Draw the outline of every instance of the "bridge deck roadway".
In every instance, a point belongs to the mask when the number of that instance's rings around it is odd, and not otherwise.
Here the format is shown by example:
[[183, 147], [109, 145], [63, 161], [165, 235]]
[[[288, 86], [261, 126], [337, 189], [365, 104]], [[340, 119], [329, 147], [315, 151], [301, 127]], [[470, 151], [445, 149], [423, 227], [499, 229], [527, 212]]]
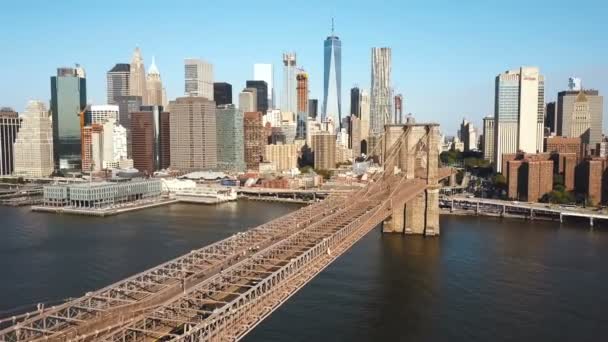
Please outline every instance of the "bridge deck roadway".
[[189, 253], [97, 291], [88, 293], [84, 296], [54, 307], [0, 320], [0, 341], [29, 341], [41, 338], [52, 340], [65, 340], [81, 331], [93, 330], [105, 325], [114, 317], [126, 318], [147, 310], [181, 293], [185, 287], [190, 288], [214, 275], [236, 261], [287, 237], [293, 232], [303, 229], [339, 206], [344, 204], [347, 199], [343, 196], [330, 196], [327, 200], [308, 206], [270, 222]]
[[0, 332], [0, 342], [41, 341], [132, 341], [167, 340], [193, 341], [206, 340], [238, 340], [361, 237], [391, 214], [391, 198], [398, 197], [402, 200], [411, 199], [426, 188], [426, 183], [421, 179], [408, 180], [392, 175], [348, 196], [332, 194], [325, 200], [303, 208], [273, 221], [192, 252], [112, 285], [61, 305], [0, 321], [6, 328]]

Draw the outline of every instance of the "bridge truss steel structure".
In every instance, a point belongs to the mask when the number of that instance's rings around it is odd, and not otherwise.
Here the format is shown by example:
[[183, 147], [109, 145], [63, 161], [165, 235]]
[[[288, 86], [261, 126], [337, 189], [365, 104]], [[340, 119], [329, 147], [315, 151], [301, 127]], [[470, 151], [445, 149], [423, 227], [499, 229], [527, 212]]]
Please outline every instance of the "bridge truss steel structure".
[[362, 237], [389, 217], [393, 200], [407, 201], [426, 189], [426, 181], [418, 178], [408, 179], [394, 170], [392, 160], [398, 155], [400, 144], [395, 144], [386, 154], [385, 163], [391, 167], [374, 175], [372, 181], [363, 189], [344, 194], [331, 194], [325, 199], [267, 223], [189, 253], [109, 286], [60, 305], [5, 319], [0, 322], [0, 342], [47, 341], [238, 341]]

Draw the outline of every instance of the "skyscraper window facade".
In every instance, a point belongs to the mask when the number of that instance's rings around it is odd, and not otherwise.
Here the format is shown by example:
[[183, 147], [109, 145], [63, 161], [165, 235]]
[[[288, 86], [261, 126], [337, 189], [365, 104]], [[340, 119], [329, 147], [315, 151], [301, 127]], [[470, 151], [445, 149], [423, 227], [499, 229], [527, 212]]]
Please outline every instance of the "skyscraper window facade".
[[322, 120], [331, 120], [334, 124], [337, 130], [339, 130], [342, 118], [341, 111], [341, 40], [333, 33], [333, 21], [332, 24], [332, 34], [324, 42], [324, 90], [323, 105]]
[[195, 96], [178, 98], [169, 103], [170, 119], [170, 150], [171, 166], [177, 169], [186, 171], [207, 170], [215, 169], [217, 165], [216, 116], [216, 107], [214, 102], [204, 97], [196, 97]]
[[308, 104], [308, 114], [311, 119], [316, 120], [318, 116], [318, 99], [309, 99]]
[[117, 97], [122, 96], [128, 96], [130, 93], [129, 80], [130, 82], [130, 64], [122, 63], [117, 63], [112, 69], [107, 72], [107, 104], [117, 104]]
[[118, 120], [119, 114], [119, 105], [92, 105], [86, 107], [85, 114], [85, 125], [98, 124], [102, 124], [110, 119]]
[[136, 96], [141, 96], [144, 104], [148, 104], [147, 91], [146, 76], [144, 62], [140, 50], [137, 46], [134, 51], [130, 65], [129, 95]]
[[284, 72], [283, 87], [283, 91], [281, 95], [281, 110], [284, 112], [289, 112], [296, 113], [297, 109], [296, 100], [296, 53], [284, 53], [283, 56]]
[[131, 113], [131, 145], [134, 167], [143, 172], [151, 174], [155, 171], [168, 168], [170, 164], [170, 113], [166, 112], [162, 106], [142, 106], [139, 111]]
[[350, 114], [356, 116], [360, 118], [360, 101], [361, 103], [360, 89], [357, 87], [353, 87], [350, 91]]
[[0, 108], [0, 175], [10, 175], [14, 169], [14, 145], [21, 123], [21, 118], [19, 118], [18, 113], [10, 108]]
[[58, 170], [79, 171], [81, 167], [81, 136], [80, 121], [79, 117], [86, 106], [86, 81], [84, 69], [78, 66], [75, 68], [58, 68], [56, 76], [51, 76], [51, 112], [53, 127], [53, 146], [55, 169]]
[[216, 110], [217, 140], [217, 169], [229, 172], [242, 172], [246, 170], [244, 151], [244, 117], [243, 112], [233, 105], [226, 105], [218, 106]]
[[563, 91], [558, 93], [557, 110], [557, 135], [568, 137], [581, 137], [581, 142], [588, 148], [595, 148], [602, 140], [603, 102], [603, 98], [597, 90], [581, 90]]
[[51, 175], [54, 169], [53, 154], [53, 125], [43, 102], [39, 101], [29, 101], [25, 112], [22, 118], [22, 124], [16, 138], [14, 146], [15, 160], [14, 175], [30, 177], [46, 177]]
[[246, 88], [252, 88], [256, 89], [256, 103], [257, 111], [265, 114], [269, 108], [268, 101], [268, 86], [266, 82], [262, 80], [250, 80], [246, 81]]
[[214, 100], [214, 88], [213, 83], [214, 79], [213, 72], [213, 67], [211, 64], [199, 59], [193, 58], [185, 59], [185, 67], [184, 71], [185, 81], [185, 92], [186, 96], [204, 97], [212, 101]]
[[147, 105], [159, 106], [163, 106], [165, 100], [164, 97], [164, 90], [160, 73], [157, 66], [156, 67], [155, 59], [153, 56], [151, 65], [146, 79], [147, 101]]
[[391, 49], [387, 47], [372, 48], [371, 82], [370, 107], [370, 136], [376, 137], [382, 134], [384, 130], [384, 125], [391, 122], [391, 113], [392, 109], [391, 102]]
[[497, 172], [502, 172], [502, 155], [514, 153], [521, 151], [527, 153], [535, 153], [543, 150], [544, 122], [544, 78], [536, 67], [520, 67], [522, 68], [507, 71], [497, 76], [495, 83], [494, 162]]
[[232, 96], [232, 86], [230, 83], [222, 82], [214, 82], [214, 99], [217, 106], [231, 104], [233, 103]]
[[296, 88], [297, 92], [297, 113], [308, 113], [308, 99], [309, 87], [308, 74], [304, 70], [300, 69], [297, 74], [296, 78], [297, 84]]

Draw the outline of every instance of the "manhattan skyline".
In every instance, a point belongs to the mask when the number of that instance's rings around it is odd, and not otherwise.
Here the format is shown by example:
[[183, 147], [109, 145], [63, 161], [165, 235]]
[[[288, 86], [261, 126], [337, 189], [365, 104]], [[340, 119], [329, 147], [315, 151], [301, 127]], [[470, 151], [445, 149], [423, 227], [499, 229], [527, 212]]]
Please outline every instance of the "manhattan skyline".
[[[601, 16], [606, 5], [599, 1], [574, 11], [570, 3], [541, 1], [530, 5], [522, 1], [508, 4], [485, 4], [481, 2], [454, 4], [446, 2], [424, 5], [407, 5], [396, 2], [374, 6], [358, 1], [325, 3], [316, 1], [299, 4], [297, 20], [290, 14], [294, 11], [279, 7], [277, 3], [249, 4], [239, 1], [228, 4], [214, 4], [212, 8], [193, 2], [171, 4], [138, 2], [121, 5], [112, 1], [86, 6], [36, 2], [27, 4], [7, 3], [0, 17], [11, 30], [11, 40], [4, 43], [5, 52], [0, 59], [5, 80], [0, 87], [0, 103], [23, 112], [28, 100], [36, 98], [48, 104], [50, 97], [48, 80], [58, 67], [80, 64], [87, 72], [87, 103], [106, 104], [106, 73], [117, 63], [129, 63], [134, 47], [140, 47], [146, 70], [155, 56], [169, 100], [183, 95], [183, 59], [197, 56], [214, 65], [215, 82], [229, 82], [238, 90], [252, 77], [253, 63], [273, 63], [277, 81], [282, 77], [282, 53], [289, 50], [297, 53], [299, 66], [305, 67], [310, 76], [310, 98], [323, 99], [323, 44], [334, 16], [342, 43], [342, 102], [347, 105], [350, 88], [355, 85], [370, 91], [370, 49], [375, 46], [390, 46], [393, 52], [392, 78], [395, 91], [404, 94], [405, 113], [412, 112], [419, 120], [439, 122], [447, 134], [455, 133], [459, 118], [466, 117], [480, 127], [482, 117], [493, 114], [494, 77], [501, 72], [524, 65], [540, 67], [546, 78], [546, 101], [555, 101], [558, 91], [567, 89], [568, 76], [581, 77], [584, 87], [604, 91], [608, 86], [607, 46], [603, 42], [608, 28]], [[264, 25], [250, 25], [246, 19], [253, 12], [262, 13], [273, 20]], [[200, 16], [210, 9], [228, 16]], [[66, 18], [86, 18], [89, 25], [79, 25], [79, 21]], [[162, 20], [155, 24], [148, 19], [155, 16]], [[342, 107], [343, 115], [350, 108]], [[281, 97], [279, 85], [276, 97]]]

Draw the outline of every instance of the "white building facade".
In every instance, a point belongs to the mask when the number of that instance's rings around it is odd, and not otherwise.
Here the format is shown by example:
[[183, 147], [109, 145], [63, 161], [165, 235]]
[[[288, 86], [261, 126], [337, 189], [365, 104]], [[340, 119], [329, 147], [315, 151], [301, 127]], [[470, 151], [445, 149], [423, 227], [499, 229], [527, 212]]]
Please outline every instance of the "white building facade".
[[14, 174], [16, 175], [30, 177], [46, 177], [51, 175], [54, 169], [52, 120], [43, 102], [39, 101], [29, 101], [25, 112], [22, 116], [22, 123], [14, 145], [14, 157], [15, 161]]
[[196, 58], [185, 59], [185, 75], [185, 96], [191, 96], [204, 97], [212, 101], [214, 100], [214, 88], [213, 84], [214, 80], [213, 69], [213, 65], [204, 61], [204, 60]]
[[501, 172], [502, 155], [521, 151], [527, 153], [535, 153], [543, 150], [543, 131], [545, 106], [544, 101], [544, 78], [537, 67], [520, 67], [522, 68], [507, 71], [497, 76], [495, 86], [495, 109], [494, 160], [497, 172]]

